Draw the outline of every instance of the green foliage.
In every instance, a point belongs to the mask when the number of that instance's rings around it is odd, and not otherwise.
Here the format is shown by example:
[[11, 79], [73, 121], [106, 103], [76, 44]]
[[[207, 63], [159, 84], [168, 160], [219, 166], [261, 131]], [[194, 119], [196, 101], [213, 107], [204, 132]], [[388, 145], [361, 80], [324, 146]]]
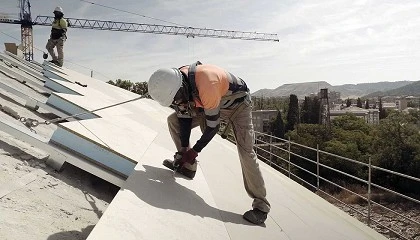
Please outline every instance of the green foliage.
[[379, 119], [383, 119], [386, 118], [387, 114], [386, 110], [383, 108], [382, 104], [382, 100], [383, 99], [379, 98]]
[[147, 82], [136, 82], [132, 87], [131, 91], [138, 94], [143, 95], [148, 94], [148, 86]]
[[369, 101], [370, 100], [366, 99], [365, 104], [365, 109], [369, 109]]
[[[420, 111], [413, 109], [407, 114], [396, 111], [385, 112], [382, 108], [382, 102], [379, 98], [379, 108], [383, 115], [379, 125], [367, 124], [364, 119], [359, 118], [350, 113], [336, 118], [331, 121], [331, 128], [317, 124], [307, 124], [310, 120], [311, 105], [316, 99], [305, 98], [301, 108], [301, 125], [295, 121], [293, 130], [289, 129], [285, 137], [290, 137], [291, 141], [313, 148], [317, 147], [321, 150], [368, 164], [370, 157], [373, 165], [419, 178], [420, 174]], [[420, 183], [376, 169], [372, 169], [372, 182], [404, 194], [420, 194]], [[321, 163], [362, 179], [367, 179], [368, 170], [366, 166], [325, 154], [321, 153], [319, 157]], [[316, 161], [317, 155], [315, 150], [305, 148], [291, 144], [291, 150], [295, 153], [290, 156], [291, 162], [311, 172], [316, 174], [316, 167], [314, 163], [304, 160], [304, 158]], [[328, 169], [321, 167], [320, 172], [323, 177], [335, 182], [356, 182], [356, 180]], [[314, 183], [314, 177], [306, 172], [296, 167], [291, 167], [292, 172], [310, 183]], [[290, 96], [290, 102], [287, 113], [287, 127], [291, 127], [294, 119], [289, 117], [293, 115], [296, 108], [292, 107], [298, 100]], [[279, 165], [287, 168], [287, 162], [280, 160], [289, 158], [287, 152], [274, 150], [275, 154], [281, 157], [273, 160]], [[272, 121], [272, 132], [276, 131], [275, 124], [280, 122]], [[281, 119], [280, 113], [276, 119]], [[367, 100], [365, 106], [369, 105]], [[282, 147], [287, 149], [287, 145]], [[347, 104], [351, 101], [348, 99]]]
[[[326, 141], [327, 143], [330, 139], [330, 130], [326, 126], [317, 124], [300, 124], [299, 127], [294, 130], [287, 133], [286, 136], [290, 137], [291, 141], [297, 143], [314, 148], [317, 148], [319, 145], [319, 149], [323, 149]], [[316, 172], [316, 165], [313, 163], [305, 160], [298, 156], [301, 156], [316, 161], [317, 157], [316, 151], [298, 146], [299, 145], [292, 145], [290, 150], [298, 155], [291, 155], [291, 162], [315, 174]], [[315, 185], [316, 180], [313, 176], [306, 172], [296, 167], [292, 167], [292, 172], [301, 178]]]
[[117, 79], [115, 83], [115, 86], [131, 91], [133, 84], [130, 80], [127, 80]]
[[[340, 136], [339, 139], [335, 139], [327, 142], [324, 150], [331, 153], [338, 155], [347, 157], [347, 158], [360, 160], [361, 157], [363, 157], [363, 153], [359, 149], [358, 145], [355, 141], [351, 141], [347, 143], [343, 141], [345, 137], [340, 140]], [[320, 161], [324, 164], [331, 167], [354, 176], [359, 177], [366, 179], [365, 173], [361, 166], [352, 162], [342, 159], [327, 155], [322, 155]], [[321, 168], [321, 175], [326, 177], [331, 180], [336, 179], [343, 180], [347, 178], [339, 173], [327, 169]]]
[[412, 109], [408, 111], [408, 113], [413, 120], [412, 119], [413, 123], [415, 123], [419, 124], [420, 122], [420, 110], [416, 109]]
[[291, 141], [307, 146], [315, 148], [319, 144], [320, 148], [322, 149], [324, 145], [327, 141], [331, 140], [331, 132], [326, 126], [317, 124], [300, 124], [298, 128], [293, 131], [288, 132], [285, 137], [290, 137]]
[[146, 97], [150, 98], [150, 96], [148, 94], [148, 86], [147, 82], [138, 82], [134, 83], [129, 80], [125, 80], [117, 79], [115, 82], [111, 80], [110, 80], [106, 83], [113, 85], [127, 90], [141, 95], [146, 95]]
[[304, 101], [301, 107], [301, 115], [300, 113], [301, 119], [301, 123], [309, 123], [310, 115], [310, 107], [309, 107], [311, 103], [311, 98], [309, 97], [305, 97]]
[[362, 108], [363, 106], [362, 101], [359, 97], [357, 100], [357, 107]]
[[342, 129], [347, 131], [351, 131], [353, 130], [357, 131], [361, 131], [365, 133], [368, 133], [371, 128], [371, 125], [367, 124], [363, 119], [359, 118], [357, 118], [354, 114], [348, 113], [344, 115], [336, 118], [331, 121], [332, 126], [336, 129]]
[[[300, 144], [314, 148], [318, 145], [319, 149], [325, 151], [338, 155], [356, 160], [357, 161], [368, 162], [370, 152], [371, 152], [372, 137], [370, 135], [372, 131], [372, 126], [365, 123], [363, 119], [358, 118], [352, 114], [349, 114], [333, 119], [330, 129], [323, 125], [302, 124], [294, 131], [288, 133], [292, 141], [296, 142]], [[320, 154], [320, 159], [321, 163], [347, 173], [354, 175], [354, 176], [366, 179], [366, 169], [354, 163], [324, 154]], [[351, 181], [348, 177], [325, 168], [321, 168], [320, 171], [322, 176], [330, 180]], [[316, 151], [303, 148], [294, 148], [293, 151], [300, 155], [310, 159], [316, 160]], [[314, 172], [314, 164], [308, 162], [300, 159], [293, 157], [293, 161], [313, 172]], [[307, 177], [308, 174], [295, 170], [302, 177]], [[311, 178], [305, 179], [309, 181]]]
[[[368, 163], [372, 143], [373, 139], [370, 135], [372, 131], [372, 126], [367, 124], [363, 119], [359, 118], [352, 114], [349, 113], [332, 120], [332, 139], [325, 143], [325, 151], [348, 158], [358, 161]], [[335, 157], [324, 155], [321, 161], [327, 165], [360, 178], [366, 179], [366, 169], [361, 166], [350, 161], [344, 160]], [[336, 173], [330, 173], [328, 174], [331, 178], [333, 176], [343, 180], [343, 176]]]
[[301, 123], [313, 124], [317, 124], [319, 123], [320, 109], [320, 102], [318, 97], [311, 98], [309, 97], [305, 97], [305, 99], [303, 103], [301, 108], [301, 112], [300, 117], [301, 115]]
[[287, 106], [287, 102], [286, 99], [279, 97], [268, 97], [270, 98], [264, 97], [257, 97], [253, 96], [252, 99], [254, 107], [253, 111], [254, 110], [276, 110], [283, 109]]
[[315, 97], [312, 102], [312, 109], [309, 120], [310, 120], [309, 123], [314, 124], [320, 124], [321, 105], [321, 102], [319, 98], [317, 97]]
[[299, 117], [298, 114], [299, 114], [298, 99], [296, 95], [292, 94], [293, 95], [290, 95], [289, 103], [289, 107], [287, 112], [287, 116], [286, 131], [293, 131], [295, 127], [295, 126], [298, 122]]
[[350, 107], [352, 103], [350, 99], [348, 98], [346, 101], [346, 107]]
[[278, 113], [275, 119], [273, 119], [270, 123], [270, 130], [273, 134], [275, 136], [279, 138], [280, 138], [284, 139], [285, 129], [284, 124], [281, 113], [279, 110]]
[[110, 80], [105, 83], [107, 83], [115, 86], [115, 82], [112, 80]]
[[[377, 129], [375, 137], [374, 148], [378, 151], [372, 156], [375, 165], [388, 169], [416, 177], [420, 177], [420, 129], [416, 123], [417, 120], [410, 115], [405, 114], [398, 112], [393, 112], [385, 119], [383, 119]], [[420, 194], [420, 187], [417, 183], [418, 188], [414, 188], [413, 184], [409, 184], [406, 180], [402, 181], [400, 177], [387, 174], [381, 172], [376, 174], [379, 181], [386, 186], [401, 188], [407, 191], [416, 191]]]

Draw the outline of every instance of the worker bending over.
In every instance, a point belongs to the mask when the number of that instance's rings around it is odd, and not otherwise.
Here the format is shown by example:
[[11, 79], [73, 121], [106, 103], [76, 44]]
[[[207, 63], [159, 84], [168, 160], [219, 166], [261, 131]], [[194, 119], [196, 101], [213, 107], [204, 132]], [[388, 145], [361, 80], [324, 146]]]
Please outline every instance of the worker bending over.
[[[244, 213], [243, 218], [255, 224], [264, 224], [271, 206], [266, 198], [266, 188], [253, 147], [254, 141], [254, 133], [251, 114], [252, 104], [250, 93], [245, 82], [232, 74], [217, 66], [196, 62], [196, 63], [178, 68], [160, 69], [152, 74], [148, 83], [148, 91], [151, 97], [163, 106], [170, 106], [176, 111], [167, 118], [170, 133], [177, 149], [173, 160], [165, 160], [162, 164], [192, 179], [195, 175], [197, 167], [196, 158], [199, 154], [218, 132], [221, 119], [228, 123], [227, 128], [232, 127], [241, 164], [244, 184], [248, 195], [253, 198], [252, 209]], [[191, 149], [190, 140], [191, 128], [201, 127], [202, 135]]]

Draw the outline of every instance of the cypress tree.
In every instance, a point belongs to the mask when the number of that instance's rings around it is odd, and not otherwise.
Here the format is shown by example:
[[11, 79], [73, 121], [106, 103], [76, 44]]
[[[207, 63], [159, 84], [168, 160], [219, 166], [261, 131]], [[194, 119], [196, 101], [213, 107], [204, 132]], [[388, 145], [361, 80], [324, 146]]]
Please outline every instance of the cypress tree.
[[287, 118], [286, 131], [292, 131], [294, 130], [295, 126], [298, 122], [298, 99], [296, 95], [292, 94], [291, 93], [289, 100], [289, 106], [287, 114]]
[[357, 101], [357, 107], [362, 108], [363, 108], [363, 106], [362, 102], [360, 98], [358, 98]]

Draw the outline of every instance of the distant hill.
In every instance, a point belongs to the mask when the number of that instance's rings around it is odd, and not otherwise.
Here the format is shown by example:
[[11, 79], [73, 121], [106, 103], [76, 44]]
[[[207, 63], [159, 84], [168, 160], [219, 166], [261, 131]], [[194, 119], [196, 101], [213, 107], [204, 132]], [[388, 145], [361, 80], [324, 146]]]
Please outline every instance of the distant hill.
[[256, 96], [261, 97], [261, 96], [268, 97], [279, 97], [290, 96], [290, 94], [294, 94], [299, 97], [297, 98], [302, 98], [305, 96], [307, 96], [312, 93], [318, 93], [319, 89], [326, 88], [330, 88], [333, 86], [328, 83], [324, 81], [319, 81], [321, 82], [310, 82], [290, 84], [285, 84], [275, 89], [262, 89], [252, 93], [252, 96]]
[[352, 84], [347, 84], [343, 85], [333, 86], [328, 83], [324, 81], [318, 82], [311, 82], [291, 84], [285, 84], [275, 89], [262, 89], [252, 93], [252, 96], [277, 97], [287, 97], [291, 95], [289, 94], [294, 94], [298, 96], [298, 98], [303, 98], [310, 95], [312, 93], [318, 93], [320, 89], [327, 88], [331, 91], [341, 92], [341, 99], [362, 97], [375, 92], [386, 92], [390, 90], [401, 88], [405, 86], [410, 85], [417, 82], [413, 81], [407, 81], [385, 82], [370, 83]]
[[420, 96], [420, 81], [417, 81], [410, 84], [394, 89], [386, 91], [377, 91], [364, 96], [365, 98], [369, 98], [383, 96]]
[[378, 92], [379, 91], [384, 92], [406, 86], [414, 82], [412, 81], [398, 81], [396, 82], [383, 82], [371, 83], [351, 84], [347, 84], [343, 85], [335, 86], [330, 90], [334, 91], [341, 92], [341, 97], [342, 99], [347, 98], [353, 98], [362, 97], [374, 92]]

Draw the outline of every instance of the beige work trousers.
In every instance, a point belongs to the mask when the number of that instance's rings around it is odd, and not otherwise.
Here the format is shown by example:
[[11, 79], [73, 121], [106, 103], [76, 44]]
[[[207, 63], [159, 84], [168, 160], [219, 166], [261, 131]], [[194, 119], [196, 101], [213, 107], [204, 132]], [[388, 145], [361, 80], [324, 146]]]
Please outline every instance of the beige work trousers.
[[[252, 121], [252, 105], [250, 103], [238, 113], [232, 124], [232, 126], [235, 138], [242, 170], [244, 185], [245, 189], [250, 197], [253, 198], [252, 208], [257, 208], [265, 212], [270, 212], [270, 204], [266, 198], [266, 190], [264, 180], [257, 161], [257, 157], [255, 151], [253, 150], [254, 138], [255, 138]], [[175, 112], [168, 117], [168, 124], [170, 133], [178, 151], [181, 149], [181, 143], [179, 135], [180, 130], [179, 121]], [[192, 129], [200, 125], [202, 132], [204, 129], [205, 121], [204, 114], [201, 113], [194, 117], [192, 123]], [[221, 109], [221, 119], [227, 121], [235, 109]]]
[[[46, 48], [49, 53], [51, 56], [53, 61], [57, 61], [59, 65], [59, 66], [63, 66], [63, 61], [64, 57], [63, 48], [65, 40], [64, 37], [62, 37], [58, 39], [52, 39], [50, 38], [47, 43]], [[57, 49], [57, 56], [54, 51], [54, 47], [58, 48]]]

